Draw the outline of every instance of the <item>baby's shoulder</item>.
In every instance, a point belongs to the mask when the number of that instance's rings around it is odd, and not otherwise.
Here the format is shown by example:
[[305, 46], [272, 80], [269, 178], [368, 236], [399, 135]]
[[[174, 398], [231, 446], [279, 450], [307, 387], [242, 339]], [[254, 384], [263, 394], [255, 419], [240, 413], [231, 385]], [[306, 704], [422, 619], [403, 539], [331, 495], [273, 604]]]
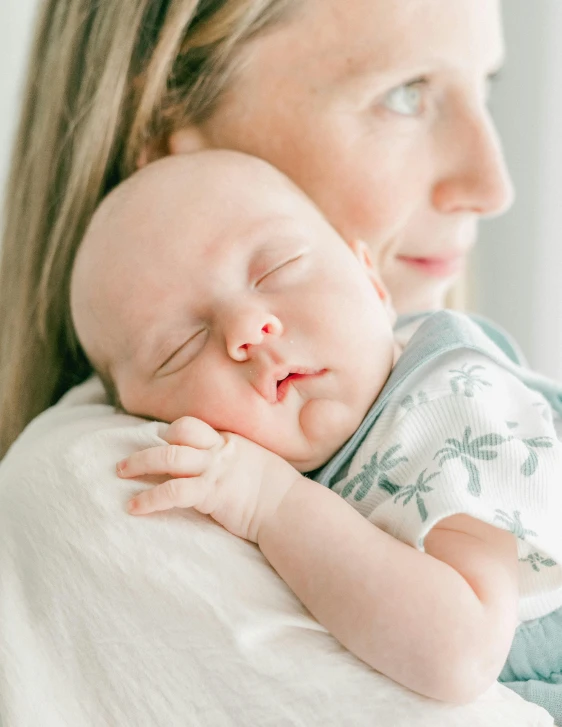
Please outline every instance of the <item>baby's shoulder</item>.
[[426, 409], [439, 404], [440, 409], [453, 408], [457, 411], [463, 408], [478, 409], [482, 416], [488, 415], [495, 420], [503, 421], [529, 419], [551, 419], [552, 415], [547, 402], [540, 393], [529, 388], [521, 378], [484, 353], [467, 349], [458, 349], [445, 353], [422, 365], [405, 377], [395, 391], [385, 413], [386, 427], [392, 422], [395, 427], [410, 413], [419, 408]]

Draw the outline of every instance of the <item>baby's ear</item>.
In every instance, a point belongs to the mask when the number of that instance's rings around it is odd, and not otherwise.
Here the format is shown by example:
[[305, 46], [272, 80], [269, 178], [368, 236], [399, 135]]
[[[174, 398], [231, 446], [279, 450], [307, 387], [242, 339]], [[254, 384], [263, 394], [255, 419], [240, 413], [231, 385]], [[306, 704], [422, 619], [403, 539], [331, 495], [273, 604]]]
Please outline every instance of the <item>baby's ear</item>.
[[168, 153], [172, 155], [177, 154], [187, 154], [205, 150], [209, 148], [209, 144], [204, 134], [200, 128], [193, 123], [172, 132], [167, 138]]
[[348, 244], [376, 289], [379, 296], [383, 301], [387, 299], [389, 295], [382, 281], [373, 261], [369, 248], [365, 242], [361, 240], [352, 240]]
[[137, 169], [142, 168], [151, 162], [169, 155], [191, 153], [203, 150], [209, 146], [199, 128], [194, 125], [190, 125], [181, 129], [177, 130], [166, 136], [152, 139], [146, 142], [137, 159]]
[[380, 276], [379, 272], [374, 264], [369, 247], [364, 241], [358, 239], [348, 242], [349, 246], [359, 261], [376, 290], [381, 300], [384, 304], [393, 321], [395, 320], [396, 316], [392, 303], [390, 295]]

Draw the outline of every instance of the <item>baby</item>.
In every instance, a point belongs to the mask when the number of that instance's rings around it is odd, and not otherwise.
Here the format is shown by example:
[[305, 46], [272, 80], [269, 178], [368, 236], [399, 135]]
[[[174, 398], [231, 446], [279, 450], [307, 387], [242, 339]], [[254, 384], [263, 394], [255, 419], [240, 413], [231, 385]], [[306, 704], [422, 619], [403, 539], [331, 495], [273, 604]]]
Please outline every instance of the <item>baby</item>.
[[[352, 652], [378, 670], [417, 692], [444, 700], [465, 701], [476, 697], [500, 675], [515, 688], [534, 679], [516, 670], [512, 655], [526, 649], [531, 638], [517, 622], [557, 616], [562, 605], [561, 448], [556, 429], [562, 390], [513, 363], [477, 325], [462, 315], [442, 311], [413, 321], [417, 330], [401, 355], [395, 339], [391, 306], [363, 242], [342, 239], [301, 191], [265, 162], [233, 152], [208, 151], [154, 162], [112, 192], [96, 212], [76, 258], [71, 287], [72, 318], [81, 344], [115, 401], [130, 413], [170, 422], [164, 445], [133, 454], [117, 466], [122, 478], [165, 474], [168, 480], [135, 496], [129, 504], [130, 513], [144, 514], [176, 507], [192, 507], [209, 515], [234, 534], [258, 544], [265, 557], [320, 622]], [[562, 675], [562, 647], [555, 668]], [[525, 695], [540, 702], [544, 697], [531, 692]]]

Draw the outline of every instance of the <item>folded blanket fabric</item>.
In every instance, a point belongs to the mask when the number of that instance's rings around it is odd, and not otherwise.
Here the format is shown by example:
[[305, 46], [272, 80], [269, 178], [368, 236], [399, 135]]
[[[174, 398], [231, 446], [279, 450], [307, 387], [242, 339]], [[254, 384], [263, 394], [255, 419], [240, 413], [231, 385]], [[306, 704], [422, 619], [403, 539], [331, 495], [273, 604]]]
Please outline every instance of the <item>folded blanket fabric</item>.
[[234, 537], [206, 517], [187, 510], [133, 519], [124, 509], [130, 495], [147, 484], [120, 481], [114, 463], [135, 450], [158, 443], [162, 425], [116, 413], [104, 403], [103, 388], [95, 378], [73, 391], [29, 426], [0, 465], [0, 724], [4, 727], [172, 727], [183, 725], [198, 727], [294, 726], [461, 727], [545, 727], [553, 721], [544, 711], [497, 684], [471, 705], [450, 705], [419, 697], [375, 672], [344, 650], [308, 613], [271, 568], [255, 546]]

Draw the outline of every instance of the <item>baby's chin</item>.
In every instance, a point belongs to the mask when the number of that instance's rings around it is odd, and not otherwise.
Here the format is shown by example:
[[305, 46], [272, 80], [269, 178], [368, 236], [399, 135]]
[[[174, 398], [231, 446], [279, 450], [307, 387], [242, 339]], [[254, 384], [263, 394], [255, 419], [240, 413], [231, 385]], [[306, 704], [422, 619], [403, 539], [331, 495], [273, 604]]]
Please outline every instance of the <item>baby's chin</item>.
[[365, 411], [354, 411], [350, 406], [338, 401], [319, 399], [308, 401], [300, 412], [299, 422], [300, 426], [299, 443], [294, 452], [287, 452], [284, 458], [300, 472], [310, 472], [316, 470], [325, 464], [334, 456], [353, 434], [359, 426], [365, 415]]

